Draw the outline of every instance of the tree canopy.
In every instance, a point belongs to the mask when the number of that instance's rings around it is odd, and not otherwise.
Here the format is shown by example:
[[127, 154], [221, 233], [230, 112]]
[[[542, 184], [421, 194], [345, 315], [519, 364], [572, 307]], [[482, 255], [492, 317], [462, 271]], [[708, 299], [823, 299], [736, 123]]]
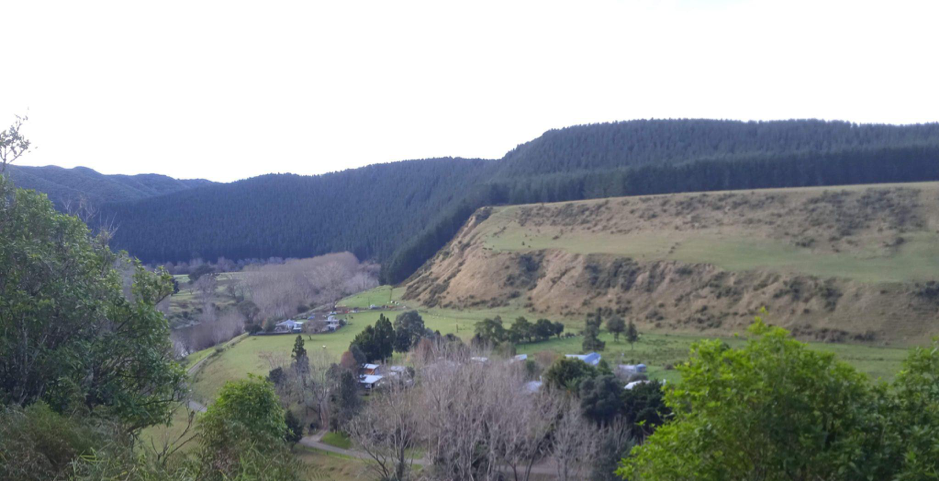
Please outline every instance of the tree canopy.
[[106, 236], [92, 237], [87, 227], [78, 218], [58, 213], [44, 195], [16, 188], [0, 175], [0, 399], [5, 404], [27, 405], [42, 400], [59, 413], [102, 408], [119, 418], [130, 431], [165, 422], [181, 391], [184, 372], [174, 359], [167, 321], [154, 305], [172, 292], [171, 276], [162, 271], [153, 274], [122, 253], [114, 253], [106, 246]]
[[939, 373], [939, 341], [934, 349], [916, 349], [892, 387], [871, 383], [867, 377], [828, 353], [810, 350], [782, 329], [769, 327], [759, 319], [749, 330], [753, 336], [743, 348], [733, 349], [720, 340], [700, 341], [693, 346], [689, 362], [678, 367], [683, 382], [667, 391], [664, 401], [674, 414], [674, 419], [660, 427], [624, 461], [618, 473], [626, 479], [661, 480], [700, 479], [704, 480], [879, 479], [929, 479], [939, 474], [939, 458], [934, 438], [939, 426], [939, 391], [935, 382]]

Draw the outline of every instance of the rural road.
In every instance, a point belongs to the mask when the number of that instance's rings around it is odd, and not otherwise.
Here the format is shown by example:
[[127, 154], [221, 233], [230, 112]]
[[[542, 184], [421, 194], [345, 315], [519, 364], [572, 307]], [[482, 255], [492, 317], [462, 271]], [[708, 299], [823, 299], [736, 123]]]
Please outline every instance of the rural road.
[[[187, 369], [187, 375], [191, 378], [200, 370], [205, 363], [214, 357], [213, 355], [209, 355], [198, 361]], [[200, 412], [205, 412], [207, 408], [205, 405], [191, 398], [187, 400], [187, 405], [190, 410]], [[225, 348], [231, 347], [248, 336], [244, 334], [227, 341], [224, 345]]]

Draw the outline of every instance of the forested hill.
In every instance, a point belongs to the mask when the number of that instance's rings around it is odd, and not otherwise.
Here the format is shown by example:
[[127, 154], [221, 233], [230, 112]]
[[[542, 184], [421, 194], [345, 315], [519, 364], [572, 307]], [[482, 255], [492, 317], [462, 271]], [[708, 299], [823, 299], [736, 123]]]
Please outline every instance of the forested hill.
[[497, 168], [498, 175], [509, 177], [557, 173], [571, 173], [631, 167], [647, 164], [671, 164], [703, 159], [729, 159], [751, 157], [755, 155], [805, 153], [825, 153], [852, 149], [939, 143], [939, 124], [905, 126], [856, 124], [815, 120], [752, 122], [709, 120], [639, 120], [633, 121], [576, 126], [548, 131], [538, 138], [520, 145], [505, 155]]
[[60, 208], [69, 203], [83, 199], [95, 205], [99, 205], [109, 202], [118, 202], [136, 200], [159, 195], [169, 194], [212, 183], [204, 179], [182, 180], [157, 174], [119, 175], [106, 175], [85, 167], [77, 167], [70, 169], [54, 166], [35, 167], [10, 165], [8, 169], [11, 178], [18, 187], [37, 190], [44, 193]]
[[279, 257], [304, 257], [338, 251], [350, 251], [361, 259], [386, 259], [403, 241], [421, 231], [427, 222], [464, 195], [468, 186], [479, 182], [488, 161], [459, 159], [431, 159], [372, 165], [357, 169], [315, 176], [271, 174], [227, 184], [219, 184], [134, 202], [105, 205], [103, 215], [118, 227], [113, 240], [113, 246], [128, 250], [146, 262], [186, 260], [197, 257], [214, 260], [220, 256], [232, 259]]
[[699, 120], [649, 120], [578, 126], [551, 131], [514, 149], [499, 160], [432, 159], [384, 164], [318, 176], [270, 175], [228, 184], [213, 185], [148, 199], [105, 205], [105, 215], [119, 226], [113, 243], [148, 262], [202, 258], [300, 257], [347, 250], [364, 259], [383, 261], [383, 281], [400, 282], [443, 246], [476, 209], [484, 205], [574, 200], [599, 197], [684, 191], [934, 180], [939, 179], [939, 124], [907, 126], [867, 125], [809, 120], [754, 122]]

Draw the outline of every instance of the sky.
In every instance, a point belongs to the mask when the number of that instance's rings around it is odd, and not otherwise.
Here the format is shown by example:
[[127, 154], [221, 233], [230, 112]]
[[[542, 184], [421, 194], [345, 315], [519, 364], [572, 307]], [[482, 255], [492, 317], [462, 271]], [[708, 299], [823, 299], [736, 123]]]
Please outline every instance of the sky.
[[495, 158], [550, 129], [579, 124], [649, 118], [710, 118], [752, 120], [815, 118], [881, 123], [939, 122], [938, 1], [794, 0], [445, 1], [193, 1], [4, 1], [0, 31], [0, 129], [12, 123], [17, 113], [30, 115], [24, 131], [37, 148], [17, 163], [23, 165], [86, 166], [107, 174], [161, 173], [175, 177], [230, 181], [273, 172], [316, 174], [382, 162], [443, 156]]

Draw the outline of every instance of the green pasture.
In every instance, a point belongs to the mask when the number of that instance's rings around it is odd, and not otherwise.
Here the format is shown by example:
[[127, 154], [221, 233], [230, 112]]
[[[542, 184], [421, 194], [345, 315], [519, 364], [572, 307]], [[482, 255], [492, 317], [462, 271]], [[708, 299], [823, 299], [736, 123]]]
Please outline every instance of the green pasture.
[[[261, 354], [273, 352], [289, 355], [297, 335], [274, 335], [270, 336], [252, 336], [229, 348], [208, 362], [196, 376], [192, 386], [195, 399], [210, 401], [225, 381], [244, 377], [248, 374], [266, 375], [270, 368]], [[604, 332], [601, 337], [607, 344], [603, 356], [610, 364], [627, 363], [645, 363], [654, 377], [676, 380], [677, 371], [665, 369], [669, 365], [675, 365], [686, 359], [692, 343], [704, 337], [691, 334], [680, 334], [657, 332], [641, 332], [640, 341], [631, 346], [621, 337], [619, 342], [614, 342], [612, 334]], [[838, 357], [875, 378], [892, 379], [906, 355], [906, 349], [843, 344], [809, 343], [811, 348], [835, 353]], [[475, 323], [487, 317], [502, 316], [507, 328], [516, 317], [522, 315], [533, 321], [540, 317], [519, 308], [507, 307], [498, 309], [464, 310], [419, 308], [427, 327], [445, 334], [453, 333], [468, 341], [472, 336]], [[346, 315], [348, 324], [337, 332], [311, 335], [303, 334], [308, 352], [323, 348], [337, 362], [356, 335], [368, 325], [373, 325], [380, 315], [384, 314], [392, 320], [404, 310], [367, 310]], [[581, 353], [582, 336], [570, 338], [554, 339], [542, 342], [517, 345], [517, 352], [532, 354], [542, 351], [553, 351], [560, 354]], [[397, 288], [392, 294], [387, 286], [382, 286], [369, 293], [361, 293], [341, 301], [340, 305], [351, 306], [373, 296], [399, 296]], [[566, 332], [578, 333], [584, 324], [582, 319], [551, 319], [565, 322]], [[731, 346], [744, 341], [733, 337], [725, 339]], [[404, 362], [397, 353], [391, 362]]]
[[[262, 356], [266, 353], [279, 353], [288, 357], [296, 340], [297, 334], [284, 334], [282, 335], [249, 336], [237, 344], [225, 350], [206, 364], [196, 375], [192, 384], [193, 395], [196, 399], [206, 402], [211, 401], [219, 389], [226, 381], [243, 378], [250, 374], [266, 376], [271, 369]], [[317, 350], [323, 350], [338, 363], [341, 354], [347, 350], [354, 337], [368, 325], [373, 325], [383, 313], [392, 320], [403, 311], [388, 311], [370, 310], [343, 316], [347, 321], [347, 325], [335, 332], [319, 334], [302, 334], [306, 350], [311, 353]], [[444, 326], [441, 324], [430, 324], [432, 328]]]
[[321, 438], [321, 442], [328, 445], [344, 449], [350, 449], [353, 443], [352, 442], [348, 435], [340, 432], [328, 432]]

